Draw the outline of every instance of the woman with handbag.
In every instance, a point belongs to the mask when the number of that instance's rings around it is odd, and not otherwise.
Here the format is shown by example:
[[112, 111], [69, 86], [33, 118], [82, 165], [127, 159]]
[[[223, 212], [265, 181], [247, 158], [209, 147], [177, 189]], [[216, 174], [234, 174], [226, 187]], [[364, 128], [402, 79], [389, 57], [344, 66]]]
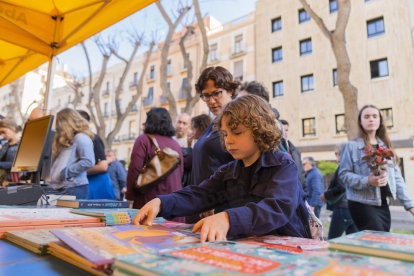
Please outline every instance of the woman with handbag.
[[89, 129], [89, 125], [75, 109], [65, 108], [58, 112], [56, 118], [56, 132], [53, 145], [53, 151], [51, 175], [51, 185], [56, 189], [66, 189], [64, 193], [70, 195], [75, 195], [77, 199], [87, 199], [89, 191], [89, 184], [86, 171], [94, 166], [95, 162], [92, 139], [95, 137]]
[[[135, 209], [139, 209], [149, 201], [153, 199], [155, 195], [160, 195], [169, 194], [182, 188], [181, 181], [183, 170], [183, 158], [180, 145], [171, 137], [175, 135], [175, 130], [172, 124], [171, 118], [168, 112], [165, 108], [153, 107], [147, 114], [147, 118], [144, 124], [144, 134], [137, 137], [131, 155], [127, 178], [127, 184], [126, 199], [130, 201]], [[147, 186], [147, 183], [143, 177], [149, 177], [148, 172], [150, 163], [156, 156], [156, 148], [162, 150], [167, 148], [177, 153], [180, 161], [178, 168], [172, 168], [168, 175], [162, 177], [158, 174], [153, 176], [152, 183], [157, 183], [149, 188], [138, 186]], [[181, 222], [185, 222], [184, 218], [176, 218], [175, 221]]]
[[[336, 238], [342, 236], [344, 230], [348, 234], [356, 233], [358, 229], [353, 221], [348, 208], [348, 202], [345, 194], [346, 192], [346, 186], [341, 180], [338, 175], [339, 166], [333, 175], [328, 188], [320, 197], [323, 202], [327, 202], [327, 209], [333, 211], [328, 235], [328, 239]], [[339, 165], [341, 152], [342, 152], [343, 144], [337, 144], [335, 150], [335, 155]]]
[[347, 186], [346, 194], [348, 201], [348, 207], [353, 220], [360, 231], [369, 230], [389, 232], [391, 225], [391, 216], [387, 198], [391, 197], [395, 200], [398, 198], [405, 209], [414, 215], [414, 202], [410, 197], [404, 180], [398, 165], [399, 160], [395, 153], [393, 158], [387, 162], [386, 166], [388, 170], [387, 172], [382, 171], [379, 175], [371, 171], [367, 163], [361, 158], [366, 157], [369, 149], [374, 149], [385, 148], [393, 150], [380, 110], [375, 105], [366, 105], [360, 109], [358, 117], [359, 138], [349, 142], [345, 146], [342, 152], [340, 166], [339, 177]]

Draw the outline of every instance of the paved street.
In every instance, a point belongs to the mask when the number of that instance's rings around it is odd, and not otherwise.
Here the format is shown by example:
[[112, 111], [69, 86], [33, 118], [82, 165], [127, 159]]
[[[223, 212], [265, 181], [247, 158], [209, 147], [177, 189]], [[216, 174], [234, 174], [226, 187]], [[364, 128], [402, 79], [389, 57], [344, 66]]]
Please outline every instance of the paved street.
[[[391, 229], [396, 230], [407, 230], [414, 231], [414, 216], [410, 213], [406, 211], [405, 210], [402, 206], [390, 206], [391, 214], [391, 221], [392, 219]], [[327, 210], [324, 206], [321, 212], [321, 218], [322, 222], [330, 222], [330, 216], [332, 212]]]

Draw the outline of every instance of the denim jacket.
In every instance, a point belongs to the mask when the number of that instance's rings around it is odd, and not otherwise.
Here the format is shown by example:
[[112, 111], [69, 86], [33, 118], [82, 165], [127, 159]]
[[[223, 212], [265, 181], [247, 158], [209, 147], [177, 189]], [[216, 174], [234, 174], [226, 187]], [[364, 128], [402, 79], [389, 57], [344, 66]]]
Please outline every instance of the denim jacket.
[[[365, 204], [377, 206], [381, 206], [381, 193], [379, 187], [371, 187], [368, 183], [368, 178], [371, 172], [366, 162], [361, 159], [365, 156], [365, 145], [362, 138], [357, 138], [357, 139], [349, 142], [345, 145], [341, 155], [339, 177], [347, 185], [347, 190], [346, 195], [348, 200], [359, 202]], [[394, 159], [388, 161], [388, 183], [392, 196], [394, 200], [398, 197], [405, 209], [408, 210], [414, 207], [414, 202], [409, 196], [407, 188], [398, 165], [394, 163]], [[380, 146], [386, 147], [383, 142], [377, 137], [378, 142]]]
[[[58, 184], [62, 185], [63, 184], [71, 186], [79, 186], [88, 184], [87, 174], [86, 171], [95, 165], [95, 159], [93, 143], [91, 139], [86, 134], [78, 133], [75, 136], [70, 147], [66, 148], [61, 148], [57, 156], [54, 156], [51, 172], [51, 184]], [[53, 187], [58, 188], [56, 185]]]

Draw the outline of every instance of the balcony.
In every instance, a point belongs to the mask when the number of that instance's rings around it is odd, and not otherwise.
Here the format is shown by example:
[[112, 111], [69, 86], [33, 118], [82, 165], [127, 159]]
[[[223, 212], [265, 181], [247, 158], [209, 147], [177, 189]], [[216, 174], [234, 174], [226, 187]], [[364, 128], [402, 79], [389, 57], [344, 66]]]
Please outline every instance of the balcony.
[[236, 44], [233, 50], [230, 55], [230, 58], [236, 58], [241, 56], [245, 54], [246, 54], [246, 50], [244, 46], [238, 45]]
[[136, 87], [138, 83], [138, 82], [136, 79], [135, 81], [131, 81], [129, 84], [129, 88], [131, 89]]
[[151, 97], [145, 97], [144, 102], [143, 100], [143, 105], [146, 106], [150, 106], [154, 104], [153, 98]]
[[109, 115], [107, 111], [105, 111], [103, 115], [104, 118], [109, 118]]
[[146, 78], [147, 82], [151, 82], [155, 81], [155, 72], [151, 72], [151, 73], [147, 75], [147, 80]]
[[128, 133], [130, 134], [125, 134], [121, 136], [121, 140], [122, 142], [129, 141], [135, 141], [136, 137], [136, 134], [132, 132]]
[[134, 104], [131, 109], [130, 113], [136, 113], [137, 112], [137, 108], [136, 104]]
[[119, 135], [115, 137], [113, 143], [119, 143], [120, 141], [120, 136]]
[[108, 97], [110, 94], [109, 89], [104, 90], [102, 92], [102, 96], [104, 97]]

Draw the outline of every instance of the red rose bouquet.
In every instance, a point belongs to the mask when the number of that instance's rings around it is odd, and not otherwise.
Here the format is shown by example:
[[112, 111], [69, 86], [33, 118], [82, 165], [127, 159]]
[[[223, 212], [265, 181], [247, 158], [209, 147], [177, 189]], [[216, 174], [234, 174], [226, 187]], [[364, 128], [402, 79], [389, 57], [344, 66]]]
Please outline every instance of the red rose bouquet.
[[378, 146], [380, 147], [377, 149], [371, 147], [367, 147], [365, 151], [366, 157], [365, 155], [362, 159], [368, 164], [368, 166], [375, 175], [379, 175], [381, 171], [383, 172], [387, 171], [387, 168], [388, 160], [390, 160], [394, 157], [394, 153], [389, 149], [382, 146]]

